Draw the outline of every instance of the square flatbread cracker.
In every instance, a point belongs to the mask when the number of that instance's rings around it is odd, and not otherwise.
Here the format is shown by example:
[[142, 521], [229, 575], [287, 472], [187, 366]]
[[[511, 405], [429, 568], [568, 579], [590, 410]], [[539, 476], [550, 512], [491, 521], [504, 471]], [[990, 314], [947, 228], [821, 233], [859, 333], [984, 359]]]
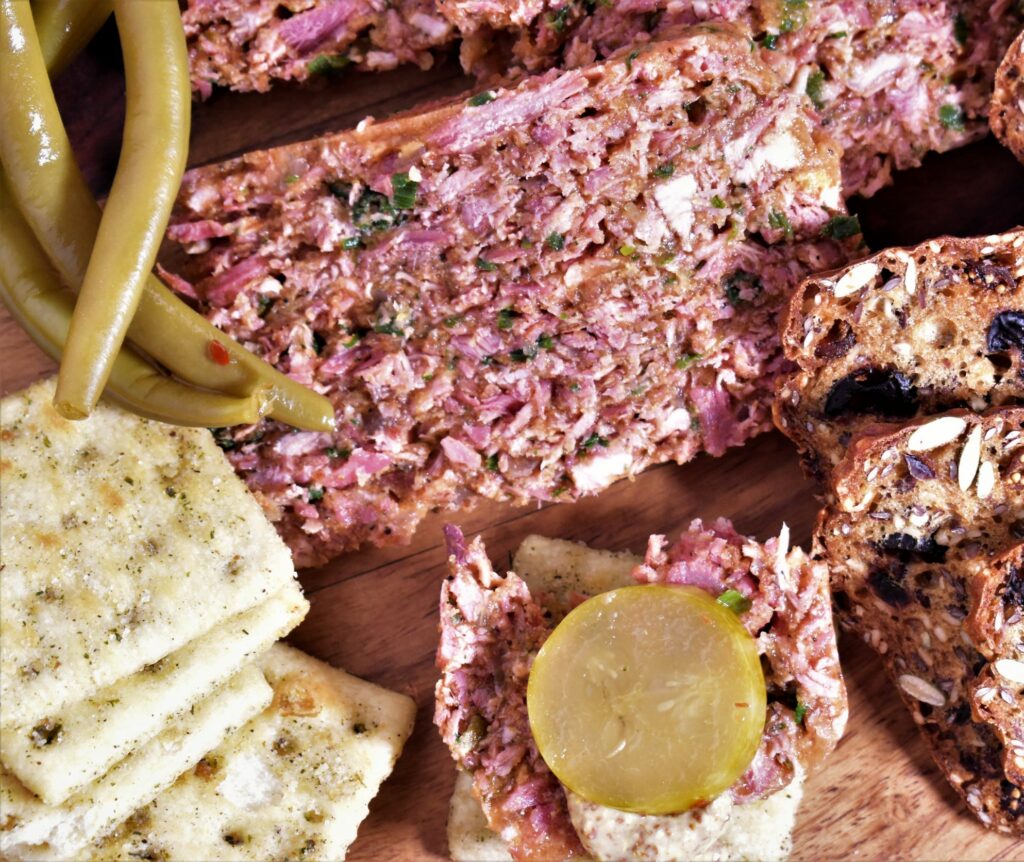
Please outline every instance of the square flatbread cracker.
[[[761, 801], [733, 806], [721, 818], [707, 817], [702, 824], [688, 813], [663, 817], [646, 817], [603, 809], [605, 822], [599, 825], [612, 834], [611, 843], [622, 845], [613, 857], [629, 862], [662, 859], [686, 859], [690, 862], [729, 860], [733, 862], [773, 862], [786, 859], [793, 848], [791, 836], [803, 788], [803, 776], [798, 772], [789, 785]], [[572, 608], [575, 596], [596, 594], [636, 583], [630, 573], [643, 559], [629, 553], [594, 550], [581, 543], [530, 536], [525, 539], [514, 556], [511, 568], [526, 582], [532, 593], [557, 621]], [[450, 805], [447, 835], [452, 862], [511, 862], [506, 842], [489, 828], [480, 805], [472, 791], [472, 779], [467, 773], [459, 772]], [[695, 834], [702, 829], [705, 834], [695, 841]]]
[[292, 648], [277, 644], [259, 661], [275, 693], [272, 705], [240, 730], [104, 840], [78, 855], [83, 859], [111, 861], [132, 858], [182, 860], [240, 860], [301, 859], [305, 862], [343, 859], [382, 782], [389, 775], [412, 728], [416, 705], [411, 699], [346, 674]]
[[29, 726], [166, 656], [231, 617], [266, 601], [295, 578], [289, 551], [206, 430], [177, 428], [142, 419], [102, 403], [86, 421], [63, 420], [52, 407], [53, 383], [51, 379], [0, 401], [0, 555], [3, 561], [0, 610], [0, 727]]
[[[117, 681], [83, 701], [67, 705], [46, 718], [50, 734], [40, 735], [39, 726], [7, 727], [0, 736], [0, 756], [5, 767], [48, 805], [57, 805], [99, 777], [120, 760], [158, 734], [176, 716], [184, 712], [298, 625], [309, 608], [296, 581], [291, 582], [268, 601], [233, 617], [165, 658], [129, 677]], [[51, 744], [38, 744], [51, 737]]]
[[3, 821], [0, 825], [0, 857], [13, 860], [64, 860], [81, 857], [85, 845], [108, 831], [173, 783], [182, 772], [193, 767], [205, 754], [269, 704], [273, 695], [263, 675], [256, 666], [250, 665], [141, 748], [127, 757], [101, 778], [59, 806], [47, 806], [30, 793], [9, 773], [0, 771], [0, 798]]

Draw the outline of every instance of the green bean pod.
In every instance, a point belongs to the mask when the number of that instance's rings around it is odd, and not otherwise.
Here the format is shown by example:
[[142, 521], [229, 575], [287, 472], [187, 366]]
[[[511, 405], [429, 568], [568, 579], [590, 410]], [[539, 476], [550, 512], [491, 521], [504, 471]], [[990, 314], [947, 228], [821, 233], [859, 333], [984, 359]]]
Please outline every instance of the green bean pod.
[[[37, 40], [29, 40], [23, 24], [28, 0], [0, 0], [0, 39], [4, 45], [18, 46], [21, 53], [36, 56], [14, 60], [15, 51], [0, 51], [0, 158], [14, 195], [30, 226], [66, 284], [75, 289], [82, 282], [99, 226], [100, 212], [77, 167], [44, 70]], [[128, 333], [129, 339], [178, 377], [197, 386], [243, 396], [259, 385], [270, 384], [273, 394], [272, 418], [299, 428], [324, 431], [334, 428], [333, 406], [322, 396], [294, 381], [250, 353], [187, 306], [151, 274]], [[217, 343], [229, 360], [222, 365], [211, 357], [211, 347]]]
[[113, 0], [35, 0], [32, 9], [42, 53], [51, 77], [56, 77], [89, 42], [113, 11]]
[[69, 419], [87, 415], [98, 400], [139, 303], [147, 275], [151, 274], [186, 165], [191, 117], [191, 102], [187, 50], [177, 0], [115, 0], [115, 16], [123, 48], [126, 84], [126, 116], [118, 165], [75, 307], [59, 373], [54, 404]]
[[[59, 360], [69, 328], [74, 304], [71, 295], [62, 288], [52, 266], [27, 225], [18, 213], [0, 181], [0, 298], [37, 345], [53, 359]], [[108, 397], [134, 413], [170, 424], [213, 427], [257, 422], [270, 408], [270, 391], [258, 388], [247, 397], [234, 397], [194, 389], [164, 376], [130, 348], [124, 346], [115, 359], [106, 392]]]

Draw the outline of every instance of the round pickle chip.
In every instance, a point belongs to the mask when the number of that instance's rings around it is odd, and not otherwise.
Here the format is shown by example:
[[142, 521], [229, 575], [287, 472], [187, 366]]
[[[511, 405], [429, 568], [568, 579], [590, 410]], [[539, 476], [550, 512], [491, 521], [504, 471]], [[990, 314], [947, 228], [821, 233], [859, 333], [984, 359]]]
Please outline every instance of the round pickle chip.
[[647, 585], [618, 588], [585, 601], [565, 617], [538, 652], [530, 673], [527, 696], [530, 726], [541, 756], [563, 785], [591, 802], [626, 811], [658, 815], [682, 812], [711, 800], [731, 786], [748, 767], [759, 746], [766, 717], [766, 688], [756, 644], [733, 611], [697, 587]]

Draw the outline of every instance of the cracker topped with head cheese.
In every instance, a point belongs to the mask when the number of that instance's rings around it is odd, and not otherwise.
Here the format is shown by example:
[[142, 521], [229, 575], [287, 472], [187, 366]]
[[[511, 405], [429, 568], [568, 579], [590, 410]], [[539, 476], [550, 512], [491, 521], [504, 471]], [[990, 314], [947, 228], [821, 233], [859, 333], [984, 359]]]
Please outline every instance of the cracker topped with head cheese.
[[3, 399], [0, 438], [2, 577], [0, 680], [0, 725], [38, 726], [39, 746], [60, 744], [60, 732], [47, 721], [50, 714], [152, 664], [227, 619], [266, 600], [291, 582], [295, 575], [289, 553], [205, 429], [170, 428], [101, 404], [87, 421], [69, 422], [52, 408], [53, 381], [46, 381]]
[[[831, 751], [846, 725], [846, 700], [832, 625], [827, 570], [788, 545], [788, 531], [763, 545], [739, 535], [725, 519], [706, 526], [698, 520], [670, 547], [660, 535], [652, 537], [645, 558], [595, 551], [581, 545], [533, 536], [526, 539], [513, 560], [514, 571], [502, 576], [494, 572], [479, 538], [468, 544], [456, 528], [448, 528], [450, 575], [441, 592], [441, 639], [437, 659], [442, 674], [436, 690], [435, 721], [461, 772], [452, 801], [448, 833], [451, 858], [462, 861], [581, 858], [654, 862], [683, 859], [785, 859], [805, 773]], [[739, 616], [765, 662], [768, 704], [760, 746], [744, 775], [709, 805], [670, 815], [633, 814], [589, 802], [562, 785], [540, 756], [527, 718], [526, 687], [534, 657], [559, 620], [587, 597], [635, 584], [690, 585], [717, 597], [732, 592], [746, 600]]]

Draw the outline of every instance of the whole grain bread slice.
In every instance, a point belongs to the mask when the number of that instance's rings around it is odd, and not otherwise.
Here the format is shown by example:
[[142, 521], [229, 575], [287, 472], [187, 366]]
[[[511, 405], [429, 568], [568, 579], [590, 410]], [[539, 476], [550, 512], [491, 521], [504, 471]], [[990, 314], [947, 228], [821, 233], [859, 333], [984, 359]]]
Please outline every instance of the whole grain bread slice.
[[774, 411], [776, 425], [799, 445], [809, 474], [825, 482], [831, 469], [840, 461], [850, 440], [873, 423], [898, 421], [964, 406], [980, 411], [992, 406], [1024, 403], [1024, 229], [1019, 228], [1000, 235], [962, 239], [944, 237], [910, 248], [888, 249], [842, 269], [806, 279], [791, 298], [782, 319], [783, 352], [798, 368], [779, 383]]
[[1024, 787], [1024, 545], [1019, 545], [994, 561], [970, 586], [971, 612], [966, 624], [969, 635], [989, 662], [980, 672], [971, 693], [972, 710], [976, 719], [988, 723], [997, 734], [1004, 747], [1003, 765], [1008, 779], [1020, 787]]
[[1020, 161], [1024, 163], [1024, 32], [1023, 30], [1010, 47], [998, 68], [990, 107], [989, 122], [993, 132], [1000, 141], [1013, 152]]
[[1004, 768], [1006, 724], [972, 709], [977, 700], [977, 686], [993, 652], [987, 643], [1002, 643], [991, 619], [991, 596], [1009, 588], [993, 585], [989, 567], [998, 567], [996, 557], [1024, 539], [1024, 408], [1001, 408], [979, 416], [963, 410], [917, 420], [901, 427], [866, 434], [855, 441], [833, 475], [834, 504], [820, 514], [814, 553], [828, 561], [841, 625], [857, 633], [880, 654], [941, 769], [983, 823], [1004, 832], [1024, 834], [1024, 820], [1019, 773]]

